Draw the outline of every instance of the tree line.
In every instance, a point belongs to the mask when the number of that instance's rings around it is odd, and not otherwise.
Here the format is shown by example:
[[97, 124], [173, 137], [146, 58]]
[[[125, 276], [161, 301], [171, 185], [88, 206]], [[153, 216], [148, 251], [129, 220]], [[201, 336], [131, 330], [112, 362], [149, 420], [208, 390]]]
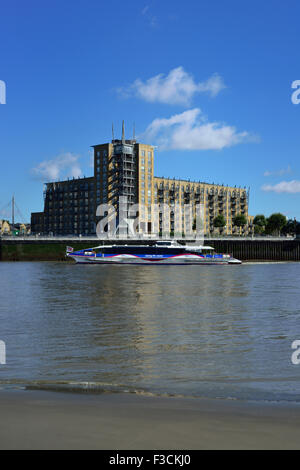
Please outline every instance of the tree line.
[[[247, 225], [247, 218], [242, 214], [237, 214], [232, 220], [233, 225], [237, 227], [242, 227], [246, 225]], [[222, 229], [226, 226], [226, 222], [225, 218], [222, 214], [215, 217], [213, 223], [214, 227]]]
[[286, 216], [280, 213], [274, 213], [267, 217], [262, 214], [256, 215], [253, 221], [254, 229], [254, 233], [258, 234], [275, 235], [296, 235], [300, 234], [300, 222], [295, 219], [287, 219]]
[[[300, 222], [295, 219], [287, 219], [286, 216], [280, 213], [272, 213], [269, 217], [265, 217], [263, 214], [259, 214], [254, 217], [253, 224], [254, 233], [258, 235], [296, 235], [300, 234]], [[232, 222], [234, 226], [238, 227], [242, 227], [247, 225], [247, 218], [242, 214], [238, 214], [233, 218]], [[224, 215], [219, 215], [214, 219], [213, 226], [222, 230], [226, 225], [226, 221]]]

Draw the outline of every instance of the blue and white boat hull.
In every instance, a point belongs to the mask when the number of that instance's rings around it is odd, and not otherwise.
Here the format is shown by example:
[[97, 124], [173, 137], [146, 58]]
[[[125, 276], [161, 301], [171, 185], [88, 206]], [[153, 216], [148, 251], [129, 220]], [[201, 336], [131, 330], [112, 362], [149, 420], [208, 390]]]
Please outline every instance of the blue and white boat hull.
[[110, 255], [88, 254], [75, 252], [66, 254], [78, 263], [83, 264], [128, 264], [151, 265], [214, 265], [242, 264], [240, 261], [227, 255], [220, 255], [208, 257], [190, 253], [175, 255], [144, 255], [122, 254]]

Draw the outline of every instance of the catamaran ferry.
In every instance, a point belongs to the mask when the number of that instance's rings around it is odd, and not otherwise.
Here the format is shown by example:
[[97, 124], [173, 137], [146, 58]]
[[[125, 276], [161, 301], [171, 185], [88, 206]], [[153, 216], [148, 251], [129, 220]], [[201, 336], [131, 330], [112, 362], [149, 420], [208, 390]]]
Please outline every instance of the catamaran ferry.
[[72, 247], [67, 247], [66, 256], [73, 258], [77, 263], [94, 264], [128, 264], [151, 265], [218, 265], [241, 264], [240, 260], [234, 258], [228, 254], [214, 254], [214, 248], [206, 245], [200, 246], [181, 245], [175, 241], [158, 241], [153, 245], [101, 245], [97, 247], [74, 251]]

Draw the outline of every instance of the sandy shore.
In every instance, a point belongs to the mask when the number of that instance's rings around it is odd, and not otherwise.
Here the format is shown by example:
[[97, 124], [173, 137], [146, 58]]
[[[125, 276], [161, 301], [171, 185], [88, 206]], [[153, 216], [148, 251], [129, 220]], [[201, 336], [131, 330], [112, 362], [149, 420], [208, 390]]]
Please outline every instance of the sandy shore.
[[0, 391], [0, 449], [167, 449], [300, 449], [300, 408], [294, 407], [250, 404], [211, 400], [150, 397], [122, 394], [113, 394], [93, 395], [39, 391]]

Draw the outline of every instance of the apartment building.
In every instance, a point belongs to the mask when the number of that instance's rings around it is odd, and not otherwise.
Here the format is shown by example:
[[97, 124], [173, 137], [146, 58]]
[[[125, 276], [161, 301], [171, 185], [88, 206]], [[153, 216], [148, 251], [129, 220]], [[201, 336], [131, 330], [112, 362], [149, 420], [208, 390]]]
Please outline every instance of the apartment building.
[[[204, 234], [208, 235], [221, 232], [225, 234], [248, 234], [251, 229], [251, 218], [248, 214], [249, 193], [245, 188], [225, 186], [203, 182], [164, 178], [154, 176], [154, 146], [137, 142], [134, 136], [131, 140], [125, 139], [124, 122], [123, 123], [121, 139], [114, 139], [109, 143], [94, 145], [94, 176], [46, 183], [44, 193], [44, 211], [32, 213], [31, 224], [33, 233], [44, 233], [58, 235], [83, 234], [81, 235], [95, 234], [97, 224], [107, 215], [104, 205], [109, 205], [115, 209], [117, 228], [123, 219], [139, 217], [137, 232], [142, 233], [154, 232], [180, 236], [186, 232], [184, 207], [189, 207], [189, 228], [193, 230], [197, 214], [197, 207], [201, 206]], [[127, 209], [121, 215], [120, 197], [127, 198], [128, 206], [138, 205], [137, 212]], [[234, 225], [234, 217], [240, 214], [244, 215], [248, 223], [242, 228]], [[225, 218], [226, 226], [222, 228], [215, 228], [214, 221], [219, 214]], [[101, 213], [95, 214], [99, 205], [103, 208]]]

